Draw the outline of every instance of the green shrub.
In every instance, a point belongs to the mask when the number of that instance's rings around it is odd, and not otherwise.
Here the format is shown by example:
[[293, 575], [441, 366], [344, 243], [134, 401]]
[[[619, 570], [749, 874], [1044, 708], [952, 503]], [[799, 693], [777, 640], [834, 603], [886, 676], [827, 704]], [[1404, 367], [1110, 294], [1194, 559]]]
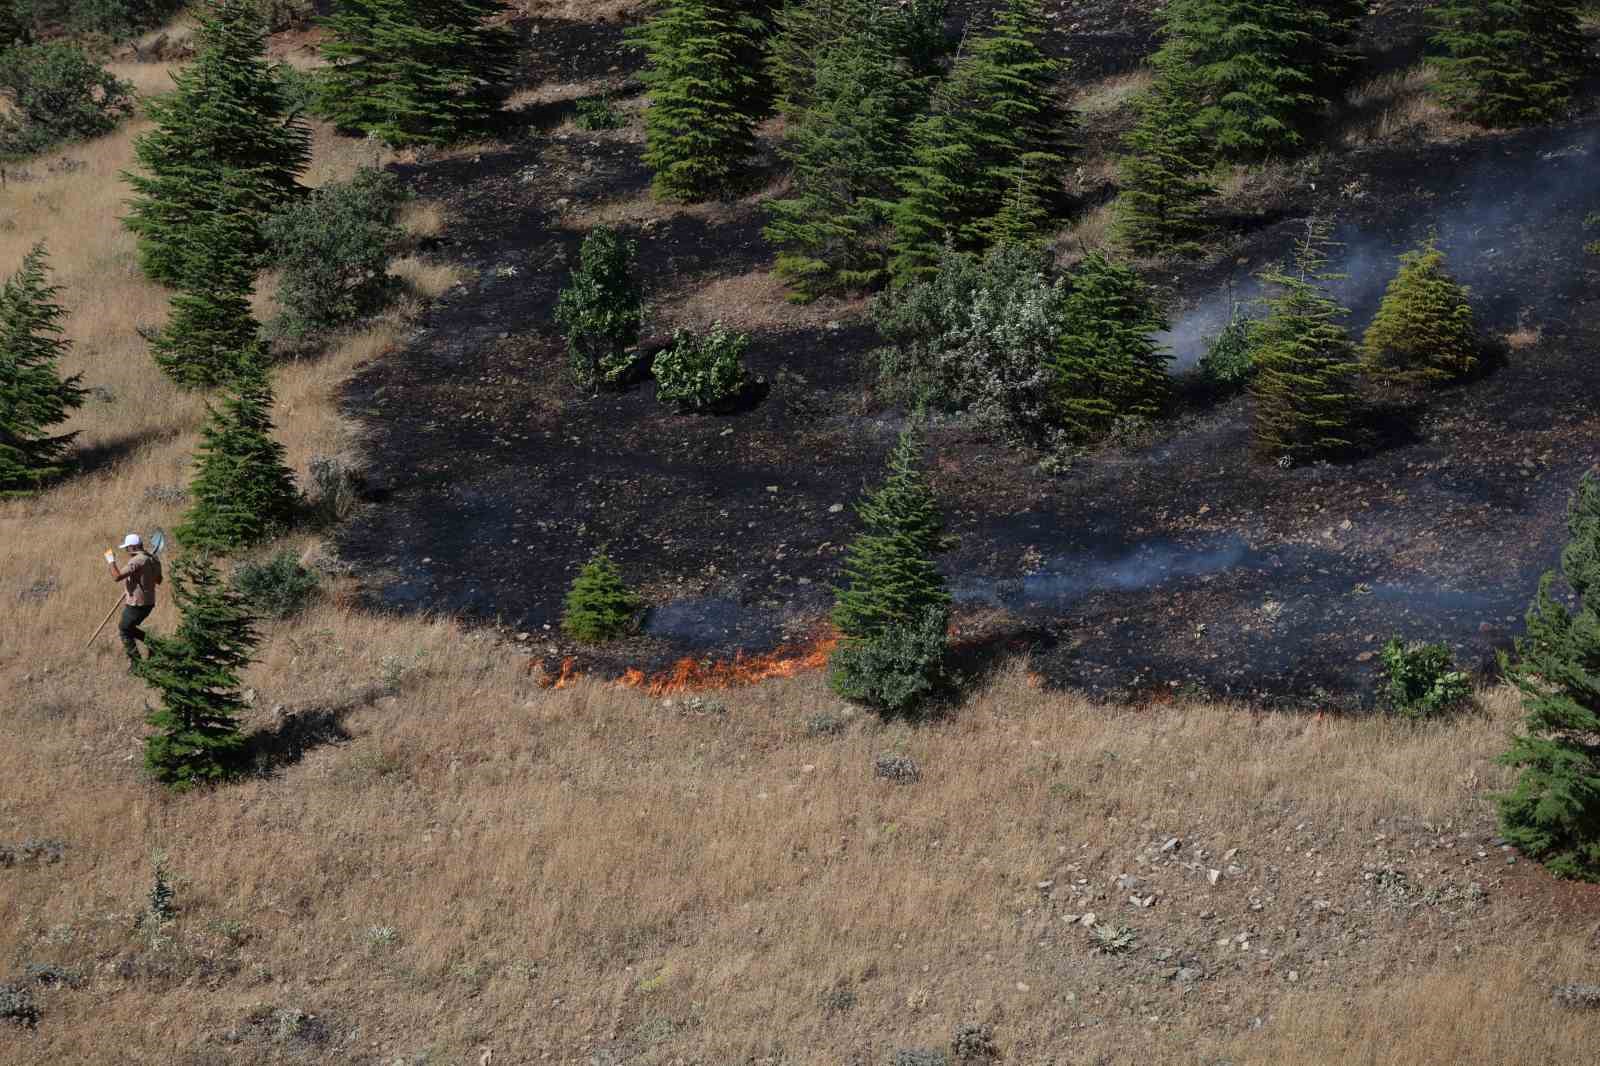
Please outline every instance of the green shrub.
[[873, 304], [874, 322], [889, 346], [877, 352], [879, 378], [886, 391], [900, 399], [966, 412], [978, 423], [1005, 432], [1037, 433], [1051, 423], [1054, 381], [1050, 368], [1067, 329], [1065, 283], [1047, 278], [1045, 257], [1035, 249], [1005, 244], [982, 258], [946, 247], [931, 277], [882, 294]]
[[1221, 391], [1229, 393], [1240, 391], [1248, 385], [1256, 371], [1255, 354], [1257, 346], [1256, 322], [1244, 314], [1241, 308], [1236, 306], [1228, 323], [1212, 341], [1199, 361], [1198, 368], [1202, 379]]
[[730, 333], [719, 322], [704, 336], [696, 336], [680, 330], [675, 335], [672, 347], [660, 353], [654, 360], [652, 371], [658, 384], [657, 395], [662, 402], [675, 403], [688, 410], [709, 411], [724, 407], [736, 399], [746, 386], [748, 376], [741, 358], [749, 343], [748, 335]]
[[577, 101], [574, 123], [580, 129], [595, 131], [619, 129], [625, 125], [625, 120], [613, 105], [610, 97], [601, 95], [582, 98]]
[[638, 287], [630, 274], [638, 244], [624, 240], [607, 227], [597, 227], [585, 239], [580, 250], [580, 265], [558, 297], [554, 320], [565, 331], [573, 375], [580, 387], [592, 389], [622, 386], [634, 364], [634, 357], [628, 350], [638, 339], [642, 314], [642, 301]]
[[1451, 650], [1443, 643], [1407, 643], [1396, 637], [1387, 642], [1381, 651], [1380, 658], [1386, 679], [1385, 701], [1392, 710], [1412, 718], [1430, 718], [1453, 711], [1471, 697], [1471, 682], [1466, 674], [1456, 669]]
[[282, 550], [264, 562], [244, 562], [232, 575], [233, 590], [258, 614], [281, 619], [293, 616], [308, 606], [318, 593], [320, 582], [316, 573], [302, 565], [294, 551]]
[[591, 558], [575, 580], [565, 600], [565, 610], [561, 622], [562, 630], [575, 639], [584, 642], [602, 642], [621, 635], [631, 629], [642, 602], [624, 583], [616, 565], [605, 552], [601, 551]]
[[341, 327], [380, 310], [395, 292], [394, 280], [388, 273], [388, 262], [404, 234], [396, 219], [408, 194], [393, 174], [372, 168], [362, 168], [350, 181], [321, 188], [279, 210], [263, 226], [271, 257], [281, 270], [277, 299], [283, 311], [273, 328], [281, 335], [295, 339]]
[[95, 137], [111, 131], [134, 107], [133, 86], [112, 76], [75, 45], [57, 42], [13, 48], [0, 52], [0, 93], [9, 99], [13, 111], [0, 117], [0, 156], [20, 156], [38, 152], [62, 141]]
[[845, 698], [861, 702], [887, 714], [909, 713], [934, 693], [944, 680], [944, 664], [948, 610], [930, 606], [918, 622], [904, 625], [891, 625], [869, 635], [844, 641], [829, 658], [829, 680], [835, 692]]
[[12, 0], [24, 24], [39, 30], [48, 30], [76, 37], [100, 35], [114, 39], [121, 39], [161, 24], [179, 9], [181, 0]]

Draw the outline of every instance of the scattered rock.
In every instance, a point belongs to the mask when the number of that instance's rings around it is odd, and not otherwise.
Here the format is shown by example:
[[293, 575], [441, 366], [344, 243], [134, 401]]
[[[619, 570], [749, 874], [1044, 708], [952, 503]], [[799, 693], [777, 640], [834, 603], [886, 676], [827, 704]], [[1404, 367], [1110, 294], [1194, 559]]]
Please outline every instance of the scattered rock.
[[1208, 869], [1206, 874], [1207, 880], [1210, 885], [1217, 885], [1222, 876], [1222, 871], [1215, 869]]
[[874, 772], [877, 777], [903, 784], [913, 783], [920, 779], [920, 768], [916, 761], [909, 756], [895, 753], [884, 753], [877, 756], [874, 766]]
[[841, 513], [844, 509], [844, 505], [841, 503], [834, 503], [828, 508], [828, 512], [834, 514]]
[[1202, 971], [1195, 967], [1179, 967], [1173, 975], [1173, 980], [1180, 984], [1187, 985], [1195, 983], [1204, 976]]
[[1166, 840], [1160, 849], [1161, 853], [1168, 853], [1176, 851], [1180, 848], [1182, 843], [1180, 838], [1173, 837]]

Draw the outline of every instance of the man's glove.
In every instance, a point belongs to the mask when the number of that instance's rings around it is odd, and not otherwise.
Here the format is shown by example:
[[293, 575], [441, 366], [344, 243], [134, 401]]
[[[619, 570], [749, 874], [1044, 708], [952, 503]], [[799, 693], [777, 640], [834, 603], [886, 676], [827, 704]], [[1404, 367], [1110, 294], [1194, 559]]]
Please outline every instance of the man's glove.
[[109, 564], [114, 565], [115, 561], [115, 553], [113, 549], [107, 549], [104, 554], [105, 561]]

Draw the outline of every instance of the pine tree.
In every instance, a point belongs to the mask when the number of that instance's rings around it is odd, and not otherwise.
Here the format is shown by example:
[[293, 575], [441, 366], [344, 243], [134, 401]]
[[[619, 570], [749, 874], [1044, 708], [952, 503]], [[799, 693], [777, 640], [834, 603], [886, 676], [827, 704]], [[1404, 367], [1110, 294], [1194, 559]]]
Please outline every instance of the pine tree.
[[642, 316], [642, 296], [630, 270], [638, 247], [635, 242], [622, 240], [614, 231], [602, 226], [588, 233], [580, 248], [580, 264], [558, 296], [554, 319], [566, 336], [572, 373], [580, 387], [594, 390], [622, 385], [634, 364], [634, 355], [628, 349], [637, 342]]
[[67, 352], [70, 343], [60, 337], [65, 309], [54, 301], [61, 288], [48, 283], [45, 246], [41, 241], [25, 256], [19, 269], [0, 288], [0, 497], [30, 492], [66, 471], [65, 454], [76, 433], [50, 434], [49, 430], [65, 421], [70, 411], [82, 405], [84, 392], [80, 387], [81, 374], [61, 378], [56, 363]]
[[856, 508], [865, 528], [848, 547], [843, 569], [847, 585], [837, 590], [832, 620], [844, 638], [869, 639], [890, 627], [916, 624], [928, 609], [946, 610], [951, 599], [932, 557], [942, 550], [944, 522], [936, 497], [920, 466], [923, 441], [915, 422], [902, 432], [888, 462], [889, 476], [883, 485]]
[[148, 636], [146, 659], [136, 667], [138, 675], [160, 695], [160, 707], [149, 712], [146, 722], [158, 731], [146, 738], [145, 768], [160, 782], [179, 792], [223, 781], [239, 773], [246, 744], [238, 723], [244, 706], [238, 672], [251, 662], [258, 640], [254, 621], [242, 598], [225, 586], [214, 563], [201, 554], [179, 559], [172, 567], [172, 597], [181, 618], [177, 630], [171, 637]]
[[1195, 102], [1202, 97], [1202, 87], [1187, 50], [1176, 46], [1163, 50], [1153, 87], [1140, 101], [1138, 122], [1123, 140], [1127, 153], [1120, 161], [1120, 193], [1115, 203], [1114, 237], [1118, 245], [1127, 252], [1142, 256], [1196, 255], [1204, 252], [1200, 240], [1208, 230], [1203, 213], [1218, 191], [1205, 174], [1211, 159], [1207, 140], [1193, 121]]
[[317, 109], [340, 127], [362, 131], [393, 145], [446, 143], [485, 127], [507, 94], [516, 48], [515, 35], [503, 25], [491, 25], [487, 20], [503, 9], [498, 0], [342, 0], [332, 14], [318, 21], [329, 33], [321, 49], [330, 66], [322, 73], [318, 88]]
[[1470, 374], [1477, 367], [1480, 341], [1467, 290], [1455, 281], [1445, 267], [1444, 256], [1431, 238], [1419, 248], [1401, 255], [1399, 271], [1388, 287], [1375, 317], [1364, 336], [1363, 349], [1366, 365], [1374, 378], [1403, 386], [1443, 382]]
[[174, 73], [175, 91], [148, 101], [145, 112], [157, 127], [135, 139], [134, 157], [145, 173], [124, 175], [136, 194], [123, 224], [138, 236], [141, 267], [149, 278], [171, 285], [204, 280], [204, 269], [189, 263], [188, 250], [195, 242], [195, 227], [216, 214], [233, 210], [248, 224], [241, 250], [258, 266], [265, 247], [259, 228], [267, 216], [298, 193], [296, 179], [310, 161], [309, 130], [290, 114], [279, 80], [266, 60], [265, 33], [254, 6], [237, 0], [218, 0], [198, 14], [200, 51], [194, 62]]
[[32, 39], [32, 29], [29, 14], [14, 0], [0, 0], [0, 50], [29, 45]]
[[967, 45], [947, 79], [935, 90], [931, 112], [914, 123], [910, 136], [914, 160], [902, 176], [903, 195], [895, 210], [896, 238], [892, 270], [898, 283], [933, 274], [946, 241], [962, 251], [986, 247], [994, 221], [1023, 171], [1042, 184], [1060, 172], [1066, 157], [1065, 139], [1072, 127], [1070, 116], [1058, 99], [1058, 84], [1063, 66], [1040, 50], [1044, 21], [1038, 0], [1007, 0], [989, 33]]
[[1527, 712], [1524, 729], [1500, 760], [1522, 771], [1512, 791], [1497, 798], [1501, 830], [1506, 839], [1562, 876], [1600, 881], [1600, 694], [1600, 482], [1593, 473], [1585, 476], [1567, 517], [1571, 539], [1562, 554], [1561, 573], [1577, 600], [1570, 608], [1551, 594], [1554, 573], [1545, 574], [1527, 616], [1527, 635], [1517, 641], [1515, 664], [1502, 655], [1502, 668], [1522, 693]]
[[1065, 330], [1052, 369], [1055, 380], [1056, 411], [1060, 426], [1072, 439], [1085, 440], [1107, 431], [1120, 417], [1152, 418], [1159, 414], [1169, 392], [1167, 365], [1170, 356], [1152, 338], [1167, 325], [1146, 285], [1132, 268], [1114, 263], [1100, 253], [1091, 253], [1073, 274], [1064, 307]]
[[820, 67], [840, 49], [848, 49], [859, 36], [870, 31], [886, 42], [914, 79], [924, 79], [936, 73], [949, 42], [943, 30], [950, 0], [791, 0], [778, 11], [768, 67], [777, 110], [794, 119], [816, 106], [815, 89]]
[[851, 0], [841, 17], [851, 12], [863, 23], [858, 33], [836, 42], [818, 61], [809, 103], [795, 118], [783, 154], [792, 166], [792, 194], [768, 204], [771, 220], [763, 232], [767, 240], [780, 248], [775, 270], [789, 284], [797, 300], [806, 301], [824, 293], [874, 288], [884, 280], [886, 264], [885, 232], [892, 207], [899, 168], [906, 162], [905, 130], [920, 100], [919, 89], [895, 54], [884, 20], [875, 17], [878, 0]]
[[1254, 433], [1257, 449], [1266, 456], [1290, 461], [1344, 451], [1355, 444], [1353, 424], [1357, 402], [1353, 384], [1358, 367], [1353, 343], [1341, 319], [1348, 313], [1325, 292], [1323, 285], [1340, 277], [1327, 271], [1331, 241], [1327, 222], [1314, 218], [1308, 221], [1305, 236], [1298, 243], [1293, 268], [1273, 268], [1261, 274], [1262, 282], [1278, 291], [1269, 303], [1271, 315], [1256, 328], [1256, 376], [1251, 388], [1255, 401]]
[[1585, 46], [1579, 20], [1578, 5], [1571, 0], [1445, 0], [1433, 10], [1437, 28], [1430, 41], [1440, 73], [1436, 89], [1443, 102], [1460, 117], [1488, 126], [1509, 126], [1553, 120], [1564, 112], [1585, 66]]
[[734, 0], [663, 0], [649, 22], [631, 39], [646, 51], [648, 66], [642, 77], [649, 90], [650, 105], [646, 113], [646, 163], [654, 173], [653, 191], [661, 199], [698, 201], [730, 192], [742, 178], [754, 149], [754, 117], [763, 89], [756, 70], [748, 66], [749, 26]]
[[1349, 46], [1354, 8], [1344, 0], [1174, 0], [1161, 16], [1165, 41], [1154, 60], [1159, 69], [1171, 69], [1174, 64], [1188, 61], [1201, 94], [1192, 100], [1195, 128], [1229, 158], [1250, 158], [1296, 150], [1304, 144], [1308, 126], [1324, 108], [1350, 62]]
[[210, 406], [190, 488], [193, 504], [176, 534], [185, 546], [198, 551], [223, 553], [263, 541], [291, 525], [299, 500], [291, 473], [284, 460], [285, 448], [272, 437], [271, 409], [274, 401], [259, 344], [240, 354], [238, 367], [220, 406]]
[[584, 642], [600, 642], [610, 640], [625, 633], [632, 625], [642, 602], [626, 585], [616, 564], [602, 549], [591, 558], [574, 581], [566, 597], [561, 624], [563, 631], [575, 639]]
[[[171, 300], [171, 313], [165, 326], [150, 337], [153, 361], [182, 388], [211, 388], [229, 381], [238, 370], [240, 358], [253, 352], [260, 331], [250, 305], [255, 271], [248, 250], [255, 223], [244, 213], [224, 209], [196, 220], [191, 227], [192, 243], [186, 253], [193, 270]], [[232, 198], [231, 191], [221, 198], [225, 206]]]

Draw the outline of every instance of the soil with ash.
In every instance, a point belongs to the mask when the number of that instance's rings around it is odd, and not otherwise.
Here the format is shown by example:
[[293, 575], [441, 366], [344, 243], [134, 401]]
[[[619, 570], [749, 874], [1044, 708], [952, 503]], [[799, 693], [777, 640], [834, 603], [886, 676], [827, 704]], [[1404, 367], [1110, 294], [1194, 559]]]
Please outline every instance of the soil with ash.
[[[860, 302], [789, 308], [771, 278], [760, 197], [678, 210], [649, 202], [630, 53], [621, 50], [621, 27], [539, 23], [531, 82], [589, 80], [621, 90], [633, 127], [603, 134], [557, 127], [571, 101], [537, 104], [514, 147], [400, 168], [419, 194], [448, 201], [456, 221], [433, 254], [468, 267], [476, 276], [437, 302], [402, 349], [368, 365], [347, 388], [346, 408], [368, 433], [372, 504], [343, 532], [341, 550], [365, 571], [373, 600], [397, 608], [453, 612], [522, 632], [535, 655], [578, 655], [582, 670], [660, 669], [682, 656], [721, 658], [807, 639], [824, 621], [843, 548], [859, 527], [851, 504], [876, 481], [904, 414], [874, 404], [862, 364], [875, 339]], [[1172, 342], [1183, 365], [1227, 302], [1219, 287], [1283, 255], [1306, 213], [1338, 216], [1352, 278], [1343, 294], [1363, 326], [1393, 268], [1393, 255], [1434, 229], [1476, 294], [1482, 326], [1500, 336], [1521, 328], [1530, 341], [1490, 374], [1374, 423], [1383, 446], [1359, 462], [1284, 469], [1250, 454], [1248, 399], [1214, 403], [1192, 397], [1146, 441], [1106, 447], [1054, 478], [1038, 471], [1038, 458], [943, 421], [930, 432], [932, 474], [959, 544], [942, 560], [958, 600], [958, 636], [976, 662], [992, 651], [1027, 647], [1048, 680], [1117, 696], [1193, 687], [1228, 696], [1362, 704], [1371, 698], [1378, 647], [1391, 635], [1447, 640], [1468, 663], [1485, 668], [1516, 631], [1539, 574], [1557, 560], [1569, 492], [1600, 456], [1600, 419], [1593, 400], [1600, 377], [1600, 282], [1583, 261], [1578, 218], [1599, 207], [1600, 126], [1592, 121], [1444, 146], [1361, 150], [1303, 167], [1234, 227], [1223, 255], [1162, 280], [1181, 299]], [[584, 231], [601, 218], [636, 236], [656, 323], [707, 325], [713, 313], [753, 334], [747, 362], [768, 390], [750, 409], [720, 417], [686, 416], [656, 401], [653, 383], [592, 398], [575, 395], [551, 312]], [[639, 636], [602, 650], [571, 648], [558, 633], [563, 595], [583, 561], [604, 544], [652, 605]], [[1148, 39], [1148, 24], [1111, 17], [1066, 36], [1067, 51], [1097, 56], [1085, 78], [1132, 65]], [[729, 299], [694, 301], [709, 286]]]

